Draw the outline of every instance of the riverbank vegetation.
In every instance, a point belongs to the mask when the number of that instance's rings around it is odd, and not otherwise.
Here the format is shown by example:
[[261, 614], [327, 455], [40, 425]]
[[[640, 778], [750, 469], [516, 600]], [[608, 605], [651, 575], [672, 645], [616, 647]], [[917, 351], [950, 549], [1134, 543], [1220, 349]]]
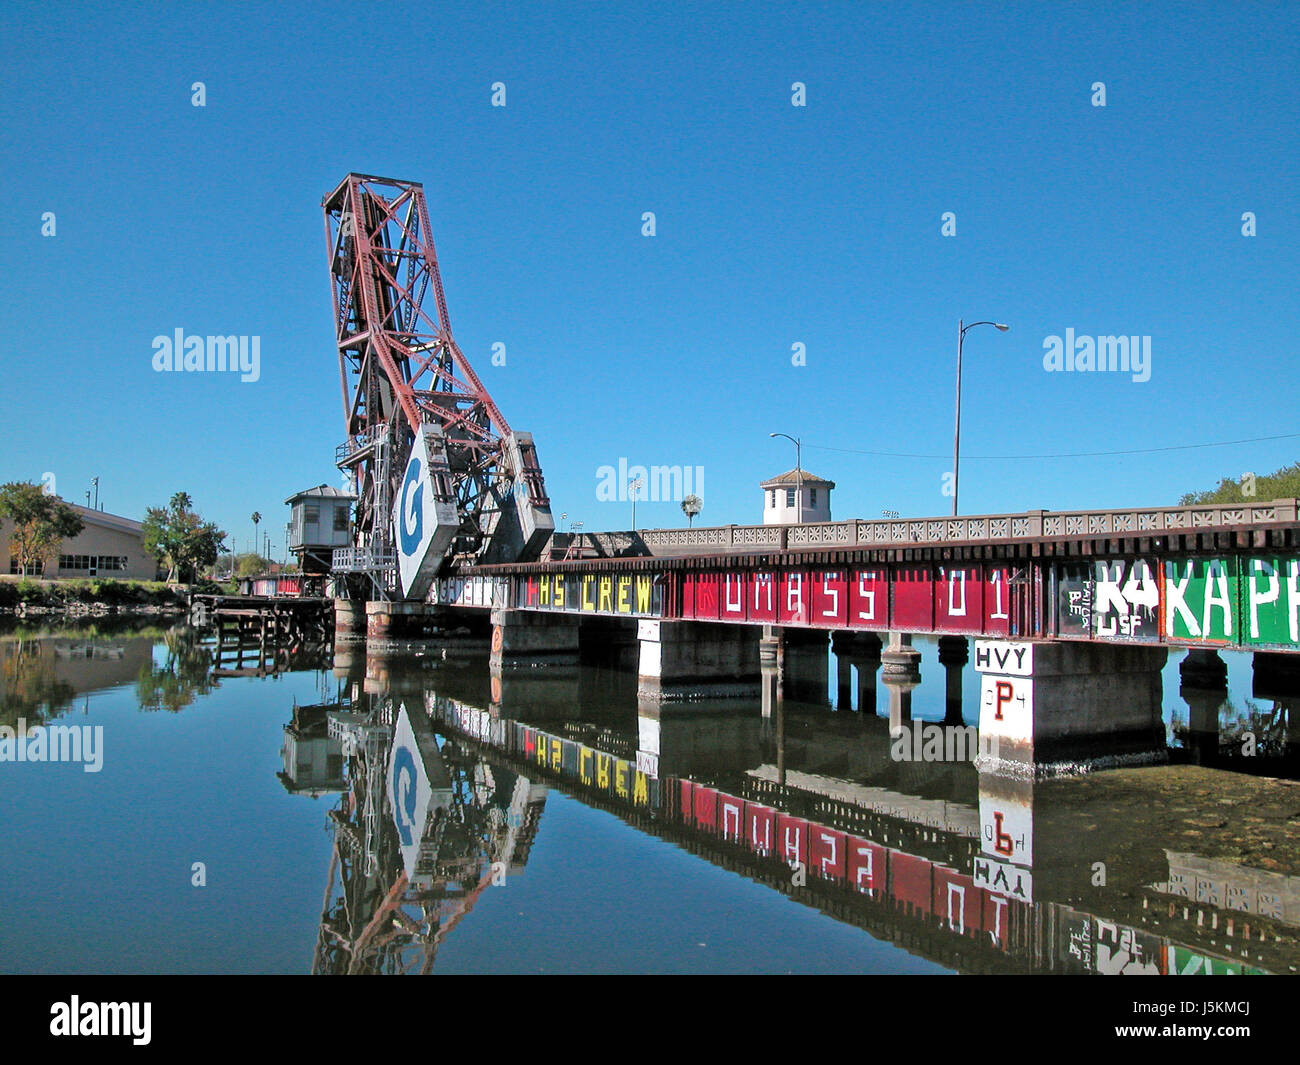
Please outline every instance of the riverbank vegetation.
[[32, 610], [74, 610], [78, 607], [97, 607], [108, 611], [117, 610], [151, 612], [187, 610], [190, 591], [204, 589], [180, 587], [157, 581], [98, 579], [51, 580], [0, 576], [0, 611], [13, 612]]

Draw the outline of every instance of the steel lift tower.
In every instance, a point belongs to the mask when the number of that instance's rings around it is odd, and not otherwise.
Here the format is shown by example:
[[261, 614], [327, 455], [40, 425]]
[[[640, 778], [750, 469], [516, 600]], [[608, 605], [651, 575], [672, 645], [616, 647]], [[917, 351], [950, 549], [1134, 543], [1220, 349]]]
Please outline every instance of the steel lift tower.
[[419, 183], [351, 173], [323, 200], [346, 435], [335, 457], [356, 492], [354, 547], [334, 551], [333, 572], [369, 579], [364, 595], [381, 599], [423, 600], [438, 572], [459, 563], [535, 560], [555, 527], [531, 435], [511, 429], [452, 336], [423, 189]]

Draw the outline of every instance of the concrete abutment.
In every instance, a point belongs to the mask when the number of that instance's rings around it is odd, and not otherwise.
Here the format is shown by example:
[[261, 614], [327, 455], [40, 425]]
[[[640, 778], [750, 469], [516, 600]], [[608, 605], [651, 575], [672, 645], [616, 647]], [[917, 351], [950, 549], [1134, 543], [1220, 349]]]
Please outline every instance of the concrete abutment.
[[731, 697], [754, 698], [761, 696], [761, 674], [759, 658], [760, 630], [749, 626], [687, 621], [642, 620], [638, 624], [639, 657], [638, 672], [638, 697], [663, 701]]
[[1162, 764], [1169, 761], [1162, 715], [1162, 669], [1167, 661], [1168, 648], [1152, 646], [982, 641], [975, 658], [981, 671], [980, 754], [977, 765], [980, 770], [1005, 775], [1041, 778], [1115, 767]]

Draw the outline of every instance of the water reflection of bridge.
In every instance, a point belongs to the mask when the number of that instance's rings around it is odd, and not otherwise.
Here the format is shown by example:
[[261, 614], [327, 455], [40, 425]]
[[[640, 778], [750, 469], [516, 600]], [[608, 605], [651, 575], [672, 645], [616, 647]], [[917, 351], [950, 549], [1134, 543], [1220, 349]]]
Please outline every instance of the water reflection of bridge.
[[[886, 721], [795, 706], [768, 720], [728, 703], [674, 711], [659, 704], [641, 705], [634, 725], [625, 709], [576, 717], [557, 699], [554, 681], [517, 682], [509, 705], [427, 693], [425, 706], [439, 731], [475, 742], [487, 764], [536, 775], [635, 826], [916, 953], [963, 971], [1219, 972], [1287, 971], [1300, 961], [1300, 882], [1293, 875], [1205, 854], [1197, 829], [1165, 822], [1158, 815], [1159, 796], [1143, 783], [1143, 770], [1126, 770], [1077, 780], [1017, 781], [977, 773], [968, 765], [898, 763], [889, 758]], [[1286, 801], [1285, 786], [1192, 766], [1154, 770], [1179, 777], [1168, 785], [1225, 788], [1233, 781], [1251, 789], [1255, 805]], [[440, 689], [460, 687], [448, 673]]]
[[327, 718], [327, 741], [337, 745], [345, 783], [339, 806], [330, 815], [334, 839], [313, 969], [314, 974], [431, 973], [440, 944], [472, 910], [487, 887], [517, 873], [526, 862], [548, 791], [506, 765], [488, 763], [459, 740], [435, 737], [420, 699], [406, 700], [389, 692], [366, 692], [357, 684], [345, 703], [311, 708], [301, 719]]
[[[1208, 972], [1290, 970], [1300, 959], [1300, 879], [1155, 847], [1139, 861], [1116, 861], [1114, 855], [1130, 856], [1145, 827], [1128, 819], [1102, 821], [1090, 847], [1080, 847], [1079, 818], [1068, 782], [1020, 783], [1010, 790], [999, 778], [982, 779], [978, 806], [920, 797], [795, 771], [780, 785], [771, 765], [754, 770], [731, 791], [679, 778], [664, 778], [641, 791], [634, 764], [519, 723], [483, 717], [487, 712], [440, 702], [444, 723], [562, 782], [561, 786], [647, 831], [917, 953], [966, 971]], [[1097, 862], [1106, 868], [1107, 881], [1098, 884]], [[558, 771], [551, 745], [560, 743]]]

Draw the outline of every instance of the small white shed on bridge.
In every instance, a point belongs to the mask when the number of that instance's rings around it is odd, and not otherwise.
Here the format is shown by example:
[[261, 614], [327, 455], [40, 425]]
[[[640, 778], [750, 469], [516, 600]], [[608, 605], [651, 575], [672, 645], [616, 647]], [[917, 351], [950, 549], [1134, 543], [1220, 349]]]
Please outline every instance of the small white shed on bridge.
[[836, 484], [797, 467], [761, 483], [764, 494], [763, 524], [790, 524], [806, 522], [831, 522], [831, 493]]

